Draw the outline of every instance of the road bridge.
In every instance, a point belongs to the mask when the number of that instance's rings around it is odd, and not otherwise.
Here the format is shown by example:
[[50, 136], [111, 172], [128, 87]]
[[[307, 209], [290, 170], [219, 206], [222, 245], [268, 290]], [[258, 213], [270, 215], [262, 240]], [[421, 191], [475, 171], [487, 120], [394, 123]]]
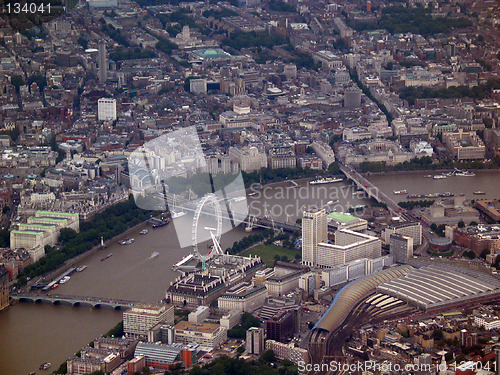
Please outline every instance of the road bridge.
[[67, 295], [49, 294], [21, 294], [12, 298], [20, 302], [45, 303], [50, 303], [54, 305], [70, 305], [75, 307], [78, 306], [90, 306], [94, 308], [110, 307], [116, 310], [127, 309], [136, 305], [139, 302], [135, 301], [108, 298], [94, 297]]
[[344, 173], [347, 178], [351, 180], [361, 189], [365, 192], [368, 197], [376, 200], [377, 202], [385, 204], [390, 211], [394, 214], [401, 217], [402, 220], [407, 221], [412, 221], [410, 217], [406, 214], [406, 210], [402, 209], [395, 201], [382, 191], [375, 185], [368, 180], [359, 173], [352, 168], [341, 163], [339, 163], [340, 170]]

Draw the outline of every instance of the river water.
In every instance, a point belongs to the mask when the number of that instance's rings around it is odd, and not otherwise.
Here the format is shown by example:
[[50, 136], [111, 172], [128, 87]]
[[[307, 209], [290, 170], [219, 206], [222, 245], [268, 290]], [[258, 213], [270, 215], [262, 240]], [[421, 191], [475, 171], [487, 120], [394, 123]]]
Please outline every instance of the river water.
[[[425, 194], [451, 192], [457, 196], [463, 193], [467, 199], [483, 199], [487, 198], [494, 199], [500, 198], [500, 173], [497, 171], [476, 171], [474, 177], [455, 176], [451, 176], [445, 179], [439, 179], [427, 178], [424, 176], [439, 174], [435, 172], [417, 172], [410, 174], [390, 174], [367, 176], [368, 179], [397, 202], [407, 200], [406, 195], [394, 195], [393, 190], [407, 190], [409, 194]], [[473, 193], [479, 191], [486, 193], [483, 195], [477, 195]]]
[[[48, 361], [55, 367], [88, 343], [114, 326], [122, 317], [122, 312], [104, 309], [91, 309], [87, 307], [54, 306], [43, 304], [19, 303], [0, 313], [0, 375], [23, 375], [32, 371], [43, 373], [37, 369], [41, 363]], [[190, 252], [190, 248], [180, 248], [174, 225], [170, 225], [150, 231], [146, 236], [139, 235], [139, 230], [128, 235], [136, 240], [131, 245], [123, 246], [116, 243], [91, 255], [81, 263], [89, 266], [82, 272], [73, 274], [70, 281], [51, 292], [53, 293], [100, 297], [108, 297], [147, 302], [154, 302], [162, 299], [169, 284], [179, 274], [171, 270], [172, 265]], [[309, 185], [308, 180], [300, 180], [296, 185], [289, 181], [249, 190], [248, 202], [251, 214], [258, 216], [266, 215], [276, 220], [293, 222], [300, 217], [304, 207], [325, 207], [345, 212], [349, 207], [367, 203], [366, 199], [351, 186], [344, 182], [320, 185]], [[392, 194], [393, 190], [408, 190], [409, 194], [439, 193], [448, 191], [457, 195], [463, 193], [469, 198], [500, 198], [500, 172], [476, 172], [476, 177], [451, 177], [441, 180], [435, 180], [423, 177], [429, 172], [420, 173], [375, 175], [368, 178], [388, 194]], [[242, 228], [237, 228], [222, 235], [221, 244], [224, 250], [246, 234]], [[186, 218], [187, 230], [181, 236], [190, 236], [191, 232]], [[486, 195], [477, 196], [472, 193], [481, 189]], [[396, 201], [405, 200], [405, 196], [394, 196]], [[160, 253], [156, 258], [150, 258], [153, 252]], [[201, 223], [199, 227], [214, 225], [210, 223]], [[109, 253], [113, 254], [110, 258], [100, 261]], [[202, 252], [206, 245], [202, 244], [198, 247]]]
[[[37, 369], [43, 362], [51, 362], [53, 366], [52, 371], [70, 356], [95, 338], [109, 330], [122, 319], [122, 312], [104, 308], [100, 309], [92, 309], [88, 307], [73, 307], [61, 305], [19, 303], [0, 313], [0, 375], [24, 375], [34, 370], [37, 374], [47, 373]], [[180, 274], [172, 270], [172, 265], [190, 252], [190, 248], [180, 248], [174, 226], [170, 225], [152, 230], [146, 235], [140, 235], [138, 230], [128, 235], [136, 240], [131, 245], [123, 246], [116, 243], [91, 255], [78, 265], [84, 264], [88, 266], [84, 271], [74, 273], [68, 282], [51, 291], [52, 294], [105, 297], [109, 297], [146, 302], [156, 302], [164, 298], [168, 285]], [[234, 242], [240, 240], [245, 234], [244, 229], [238, 228], [223, 234], [221, 241], [222, 249], [230, 247]], [[113, 254], [110, 258], [101, 261], [109, 252]], [[150, 258], [153, 252], [160, 253], [156, 258]], [[200, 250], [206, 249], [206, 244], [200, 244]]]

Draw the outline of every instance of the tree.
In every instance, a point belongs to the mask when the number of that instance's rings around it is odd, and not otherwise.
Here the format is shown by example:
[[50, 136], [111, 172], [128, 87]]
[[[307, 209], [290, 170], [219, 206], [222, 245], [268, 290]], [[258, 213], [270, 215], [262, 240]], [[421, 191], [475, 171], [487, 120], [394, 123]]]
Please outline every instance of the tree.
[[19, 90], [19, 87], [24, 85], [25, 83], [23, 77], [19, 75], [13, 75], [11, 78], [11, 84], [17, 89], [15, 90]]
[[443, 334], [442, 330], [438, 329], [435, 329], [433, 332], [433, 338], [436, 340], [442, 340], [443, 338]]
[[494, 123], [493, 119], [489, 117], [485, 117], [484, 119], [483, 117], [483, 121], [484, 123], [486, 128], [491, 128], [493, 127], [493, 123]]
[[59, 242], [64, 243], [68, 242], [72, 240], [77, 237], [77, 232], [74, 230], [70, 228], [64, 228], [60, 230], [60, 234], [58, 240]]
[[267, 350], [263, 352], [262, 351], [261, 357], [264, 362], [270, 363], [275, 361], [276, 359], [275, 355], [273, 350]]

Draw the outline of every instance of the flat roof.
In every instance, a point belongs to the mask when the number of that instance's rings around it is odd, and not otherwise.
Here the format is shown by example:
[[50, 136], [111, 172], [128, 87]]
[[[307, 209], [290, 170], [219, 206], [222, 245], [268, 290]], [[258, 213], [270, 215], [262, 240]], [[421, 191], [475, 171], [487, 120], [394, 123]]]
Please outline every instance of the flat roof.
[[42, 234], [45, 232], [41, 231], [26, 231], [16, 230], [12, 230], [11, 233], [29, 234], [34, 235]]
[[21, 223], [20, 226], [34, 226], [45, 227], [50, 228], [48, 227], [54, 228], [57, 226], [53, 224], [35, 223]]
[[74, 213], [70, 213], [54, 211], [36, 211], [37, 214], [48, 214], [53, 215], [53, 214], [57, 215], [68, 216], [76, 216], [80, 214]]
[[181, 321], [174, 326], [175, 330], [192, 331], [192, 332], [209, 333], [209, 335], [221, 327], [217, 324], [207, 323], [198, 323], [186, 321]]
[[358, 218], [354, 216], [347, 213], [337, 212], [332, 212], [328, 214], [328, 217], [341, 222], [345, 222], [348, 223], [354, 221], [359, 220]]
[[68, 219], [52, 217], [30, 217], [31, 220], [35, 220], [46, 221], [59, 221], [64, 222], [68, 221]]

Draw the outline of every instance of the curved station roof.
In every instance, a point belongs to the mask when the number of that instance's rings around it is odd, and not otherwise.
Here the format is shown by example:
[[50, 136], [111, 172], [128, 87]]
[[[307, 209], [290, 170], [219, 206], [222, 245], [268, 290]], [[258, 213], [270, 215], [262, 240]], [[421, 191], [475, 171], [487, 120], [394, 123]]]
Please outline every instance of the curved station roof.
[[377, 292], [389, 295], [426, 310], [444, 307], [484, 298], [493, 297], [500, 294], [500, 281], [492, 276], [480, 271], [457, 266], [441, 264], [439, 265], [429, 265], [413, 270], [402, 277], [385, 282], [377, 287]]
[[377, 286], [394, 279], [404, 276], [413, 270], [413, 267], [407, 265], [391, 268], [375, 273], [354, 281], [348, 284], [338, 292], [330, 307], [313, 329], [321, 329], [331, 332], [337, 329], [345, 320], [349, 314], [363, 298], [376, 290]]

